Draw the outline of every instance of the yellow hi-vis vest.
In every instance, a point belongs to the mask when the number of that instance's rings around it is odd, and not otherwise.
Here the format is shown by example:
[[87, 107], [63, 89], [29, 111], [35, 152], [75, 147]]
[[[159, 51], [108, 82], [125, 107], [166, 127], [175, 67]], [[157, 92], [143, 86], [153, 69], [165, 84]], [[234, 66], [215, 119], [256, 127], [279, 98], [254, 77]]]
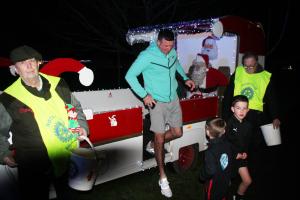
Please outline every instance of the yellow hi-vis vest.
[[271, 73], [268, 72], [264, 70], [264, 71], [258, 73], [252, 74], [247, 73], [243, 66], [238, 66], [236, 69], [235, 75], [234, 86], [234, 96], [239, 95], [246, 95], [249, 100], [249, 108], [254, 110], [263, 111], [263, 104], [264, 104], [263, 100], [266, 90], [267, 87], [270, 81]]
[[69, 131], [68, 126], [68, 118], [67, 111], [65, 107], [65, 103], [59, 96], [55, 90], [60, 78], [42, 74], [51, 84], [50, 93], [51, 91], [51, 98], [47, 100], [43, 99], [45, 98], [38, 97], [30, 93], [22, 84], [20, 78], [4, 91], [14, 97], [32, 109], [34, 116], [39, 128], [42, 138], [47, 150], [49, 158], [54, 167], [55, 176], [59, 176], [66, 172], [69, 162], [70, 155], [72, 150], [78, 147], [77, 135]]

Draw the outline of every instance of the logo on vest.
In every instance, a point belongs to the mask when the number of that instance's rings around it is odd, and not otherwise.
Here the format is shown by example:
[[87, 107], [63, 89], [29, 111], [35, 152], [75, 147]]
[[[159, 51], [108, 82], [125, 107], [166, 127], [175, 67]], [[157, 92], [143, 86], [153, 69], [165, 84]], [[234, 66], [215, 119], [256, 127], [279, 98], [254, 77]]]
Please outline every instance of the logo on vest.
[[58, 121], [57, 121], [54, 126], [55, 132], [56, 135], [59, 140], [65, 143], [70, 141], [74, 139], [76, 136], [76, 134], [74, 134], [70, 131], [69, 130], [62, 122]]
[[223, 153], [220, 158], [220, 162], [222, 170], [225, 170], [228, 165], [229, 161], [228, 156], [226, 153]]
[[[64, 123], [60, 121], [56, 118], [54, 116], [50, 116], [52, 117], [49, 117], [47, 123], [47, 127], [52, 129], [52, 131], [50, 130], [51, 132], [54, 131], [56, 138], [60, 139], [58, 140], [64, 143], [68, 143], [72, 141], [76, 140], [77, 136], [77, 134], [72, 133]], [[68, 149], [70, 146], [69, 144], [66, 148]]]
[[243, 89], [242, 88], [241, 94], [247, 97], [249, 100], [253, 98], [254, 94], [254, 90], [250, 87], [249, 86], [247, 87]]

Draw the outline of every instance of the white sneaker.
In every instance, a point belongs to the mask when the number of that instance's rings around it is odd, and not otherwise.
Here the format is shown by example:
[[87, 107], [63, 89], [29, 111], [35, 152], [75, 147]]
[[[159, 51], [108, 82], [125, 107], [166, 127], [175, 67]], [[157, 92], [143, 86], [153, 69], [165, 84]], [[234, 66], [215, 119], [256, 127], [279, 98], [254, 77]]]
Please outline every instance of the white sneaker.
[[146, 146], [146, 151], [151, 154], [154, 155], [155, 154], [154, 147], [151, 146], [152, 141], [149, 141], [147, 145]]
[[161, 187], [161, 191], [162, 195], [163, 195], [168, 198], [171, 198], [172, 196], [172, 192], [170, 188], [169, 183], [167, 179], [168, 178], [162, 178], [164, 179], [160, 179], [159, 182], [159, 186]]

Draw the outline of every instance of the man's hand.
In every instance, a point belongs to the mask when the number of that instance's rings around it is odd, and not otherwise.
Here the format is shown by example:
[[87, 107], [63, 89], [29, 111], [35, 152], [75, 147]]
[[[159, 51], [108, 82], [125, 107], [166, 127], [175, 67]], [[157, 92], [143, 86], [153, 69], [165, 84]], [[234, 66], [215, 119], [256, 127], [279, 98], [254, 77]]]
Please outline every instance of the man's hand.
[[156, 104], [156, 102], [152, 97], [151, 95], [147, 95], [143, 100], [145, 105], [151, 108], [152, 107], [154, 107], [152, 106]]
[[278, 129], [281, 123], [279, 119], [278, 120], [277, 118], [273, 120], [273, 127], [274, 129]]
[[187, 85], [190, 89], [190, 91], [193, 91], [195, 87], [195, 85], [194, 81], [193, 81], [189, 79], [185, 81], [185, 85]]
[[87, 133], [85, 129], [81, 127], [80, 126], [78, 133], [79, 135], [77, 139], [80, 141], [83, 141], [84, 140], [83, 137], [80, 136], [83, 136], [87, 137]]
[[17, 165], [17, 164], [13, 156], [11, 155], [7, 156], [3, 158], [4, 163], [10, 167], [16, 167]]

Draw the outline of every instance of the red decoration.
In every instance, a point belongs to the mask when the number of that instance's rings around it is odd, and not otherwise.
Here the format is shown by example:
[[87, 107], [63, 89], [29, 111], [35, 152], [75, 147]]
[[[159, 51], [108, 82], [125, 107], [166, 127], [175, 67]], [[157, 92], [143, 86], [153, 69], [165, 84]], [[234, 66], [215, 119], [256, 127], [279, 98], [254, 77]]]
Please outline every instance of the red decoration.
[[183, 123], [185, 124], [200, 121], [206, 120], [206, 119], [217, 116], [218, 108], [218, 98], [216, 97], [209, 97], [207, 98], [192, 99], [182, 100], [180, 102], [181, 106], [183, 115]]
[[140, 108], [135, 108], [108, 112], [94, 115], [93, 119], [88, 121], [89, 128], [90, 132], [90, 136], [89, 137], [92, 143], [97, 144], [110, 142], [142, 134], [143, 129], [143, 125], [142, 120], [143, 120], [142, 113], [142, 108], [138, 107]]
[[74, 59], [70, 58], [56, 58], [58, 59], [51, 60], [40, 69], [40, 72], [50, 75], [54, 76], [58, 76], [64, 72], [78, 72], [85, 67], [84, 66], [84, 65], [78, 61]]
[[207, 72], [206, 79], [206, 88], [210, 88], [220, 86], [226, 86], [228, 84], [228, 80], [224, 74], [220, 71], [212, 67], [210, 67]]

